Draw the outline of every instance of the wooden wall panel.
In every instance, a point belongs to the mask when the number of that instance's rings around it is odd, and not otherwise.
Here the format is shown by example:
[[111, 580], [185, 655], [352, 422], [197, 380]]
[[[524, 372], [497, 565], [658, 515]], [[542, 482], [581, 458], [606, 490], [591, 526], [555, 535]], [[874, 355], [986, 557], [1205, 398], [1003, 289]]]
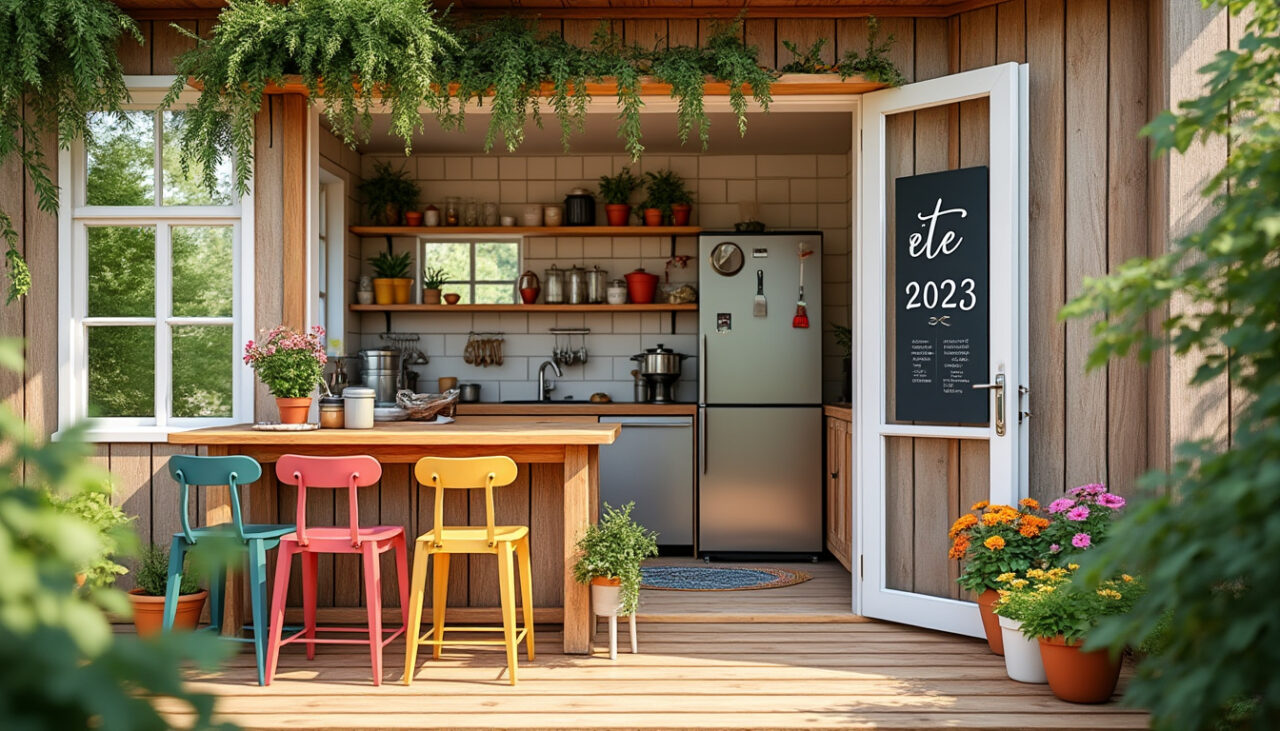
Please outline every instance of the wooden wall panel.
[[154, 21], [151, 47], [151, 74], [173, 74], [176, 70], [175, 62], [178, 55], [195, 47], [195, 41], [177, 29], [181, 28], [191, 33], [197, 32], [197, 20], [168, 22], [162, 21]]
[[[254, 206], [255, 329], [269, 328], [283, 321], [284, 307], [282, 295], [283, 277], [283, 197], [282, 184], [284, 147], [282, 137], [283, 99], [279, 96], [272, 96], [268, 102], [270, 108], [259, 113], [256, 120]], [[270, 393], [262, 383], [255, 382], [255, 419], [270, 419], [275, 417], [274, 404]]]
[[117, 56], [121, 62], [123, 73], [127, 75], [143, 75], [151, 73], [152, 21], [138, 21], [137, 26], [143, 41], [139, 42], [132, 37], [124, 34], [117, 42]]
[[795, 59], [797, 56], [783, 46], [784, 41], [792, 42], [801, 53], [806, 52], [813, 43], [823, 39], [827, 41], [821, 50], [821, 58], [824, 64], [834, 64], [836, 57], [835, 39], [836, 31], [836, 21], [829, 19], [781, 19], [776, 22], [776, 42], [777, 66], [783, 66]]

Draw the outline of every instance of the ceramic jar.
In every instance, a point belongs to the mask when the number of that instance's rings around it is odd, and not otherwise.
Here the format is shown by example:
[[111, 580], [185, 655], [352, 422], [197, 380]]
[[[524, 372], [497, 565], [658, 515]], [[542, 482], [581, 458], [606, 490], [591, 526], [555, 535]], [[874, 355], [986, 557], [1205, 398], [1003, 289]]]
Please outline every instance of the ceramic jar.
[[543, 207], [539, 204], [530, 204], [523, 207], [521, 222], [523, 226], [530, 227], [539, 227], [543, 225]]
[[350, 386], [343, 390], [344, 412], [344, 428], [351, 429], [369, 429], [374, 427], [374, 420], [375, 392], [373, 388], [362, 386]]
[[606, 292], [607, 303], [611, 305], [622, 305], [627, 303], [627, 286], [625, 281], [621, 279], [614, 279], [609, 282]]
[[563, 210], [561, 206], [557, 205], [549, 205], [544, 207], [543, 212], [543, 217], [544, 225], [549, 226], [561, 226], [563, 222]]
[[482, 225], [488, 227], [495, 227], [499, 225], [499, 215], [498, 204], [495, 202], [484, 202], [482, 212]]
[[423, 212], [423, 225], [430, 227], [436, 227], [440, 225], [440, 210], [433, 205], [428, 205]]

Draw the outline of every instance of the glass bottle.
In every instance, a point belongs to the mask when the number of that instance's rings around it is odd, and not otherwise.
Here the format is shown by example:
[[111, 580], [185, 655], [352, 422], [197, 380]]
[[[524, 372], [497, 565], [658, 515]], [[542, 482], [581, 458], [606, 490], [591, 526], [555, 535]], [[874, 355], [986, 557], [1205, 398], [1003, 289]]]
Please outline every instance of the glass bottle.
[[460, 198], [455, 196], [446, 197], [446, 203], [444, 219], [444, 225], [449, 226], [458, 226], [460, 223]]
[[479, 225], [479, 206], [476, 198], [472, 197], [467, 199], [464, 209], [463, 216], [463, 225], [469, 227], [474, 227]]

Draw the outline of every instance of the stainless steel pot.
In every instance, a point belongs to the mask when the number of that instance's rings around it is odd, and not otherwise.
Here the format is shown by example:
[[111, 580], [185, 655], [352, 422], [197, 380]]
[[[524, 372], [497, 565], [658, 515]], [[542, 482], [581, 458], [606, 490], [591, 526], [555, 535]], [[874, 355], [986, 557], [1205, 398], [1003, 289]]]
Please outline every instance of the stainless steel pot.
[[475, 383], [463, 383], [459, 385], [460, 393], [460, 400], [463, 402], [471, 403], [480, 401], [481, 384]]
[[642, 353], [634, 355], [630, 359], [641, 364], [640, 371], [642, 375], [657, 374], [679, 374], [681, 370], [681, 361], [688, 356], [666, 348], [660, 343], [656, 347], [647, 349]]
[[361, 360], [362, 380], [365, 386], [374, 389], [377, 405], [394, 405], [396, 392], [400, 384], [401, 352], [394, 349], [369, 349], [358, 352]]

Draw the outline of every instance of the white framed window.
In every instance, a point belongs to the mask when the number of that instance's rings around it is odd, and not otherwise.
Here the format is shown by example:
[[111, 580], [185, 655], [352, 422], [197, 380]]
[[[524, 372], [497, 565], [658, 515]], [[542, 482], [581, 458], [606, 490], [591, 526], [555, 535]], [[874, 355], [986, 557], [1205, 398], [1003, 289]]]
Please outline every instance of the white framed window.
[[240, 358], [242, 346], [253, 330], [252, 273], [250, 202], [235, 195], [230, 164], [217, 167], [218, 189], [211, 193], [199, 181], [198, 169], [184, 173], [178, 160], [178, 138], [183, 120], [180, 106], [162, 112], [156, 108], [170, 79], [162, 77], [132, 77], [132, 102], [121, 115], [91, 114], [92, 142], [77, 141], [59, 155], [61, 194], [59, 230], [59, 395], [60, 429], [88, 419], [94, 440], [160, 441], [168, 431], [251, 420], [253, 375]]
[[313, 321], [325, 328], [329, 355], [344, 355], [346, 292], [346, 247], [345, 208], [346, 184], [343, 178], [320, 166], [316, 200], [314, 267], [315, 296]]
[[[443, 293], [456, 293], [460, 295], [459, 304], [510, 304], [517, 301], [515, 287], [521, 272], [520, 240], [442, 240], [435, 238], [421, 238], [420, 244], [421, 249], [419, 259], [424, 269], [428, 267], [442, 269], [446, 274], [446, 281], [442, 288]], [[422, 271], [417, 277], [421, 281]]]

